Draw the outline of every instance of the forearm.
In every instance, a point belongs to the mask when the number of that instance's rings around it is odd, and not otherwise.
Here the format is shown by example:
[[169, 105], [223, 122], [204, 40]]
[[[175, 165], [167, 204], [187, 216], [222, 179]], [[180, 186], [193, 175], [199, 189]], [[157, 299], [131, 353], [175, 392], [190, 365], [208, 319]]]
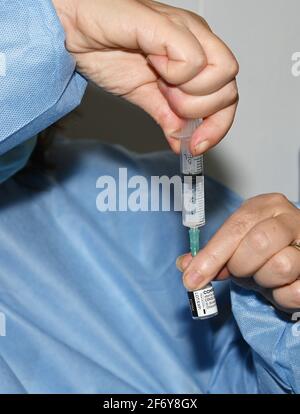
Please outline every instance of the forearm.
[[0, 41], [0, 50], [6, 56], [7, 66], [5, 76], [0, 76], [0, 84], [2, 107], [0, 118], [1, 129], [0, 134], [0, 154], [4, 153], [41, 131], [71, 110], [79, 103], [85, 88], [85, 82], [75, 74], [75, 64], [71, 56], [66, 50], [64, 32], [50, 0], [39, 2], [31, 0], [26, 3], [26, 8], [20, 10], [19, 2], [18, 1], [5, 2], [1, 7], [2, 33]]

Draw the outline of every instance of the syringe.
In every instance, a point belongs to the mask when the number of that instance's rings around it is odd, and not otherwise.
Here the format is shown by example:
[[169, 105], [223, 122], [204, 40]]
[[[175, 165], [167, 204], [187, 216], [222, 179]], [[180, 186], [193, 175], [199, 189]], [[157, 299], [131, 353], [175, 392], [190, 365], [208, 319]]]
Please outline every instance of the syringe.
[[[199, 240], [200, 234], [200, 229], [205, 223], [205, 204], [204, 181], [204, 168], [203, 155], [193, 157], [190, 150], [190, 142], [193, 134], [203, 121], [201, 120], [188, 120], [184, 128], [178, 133], [173, 136], [181, 140], [181, 161], [182, 189], [182, 213], [183, 225], [189, 228], [190, 248], [193, 257], [200, 251], [200, 244]], [[189, 291], [188, 296], [193, 319], [205, 319], [218, 315], [218, 310], [212, 284], [211, 283], [201, 289], [196, 291]]]

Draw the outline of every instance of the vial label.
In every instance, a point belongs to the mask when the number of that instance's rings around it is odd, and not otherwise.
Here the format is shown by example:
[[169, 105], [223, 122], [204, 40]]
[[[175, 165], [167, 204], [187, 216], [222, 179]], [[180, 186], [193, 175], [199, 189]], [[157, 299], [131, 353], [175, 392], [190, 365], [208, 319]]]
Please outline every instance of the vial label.
[[214, 291], [212, 285], [208, 285], [208, 286], [200, 290], [192, 292], [188, 292], [189, 301], [192, 314], [193, 318], [201, 318], [205, 319], [206, 318], [217, 314], [218, 312]]
[[203, 226], [205, 223], [205, 209], [204, 186], [204, 176], [185, 176], [183, 183], [183, 222], [184, 226], [188, 227], [192, 227]]

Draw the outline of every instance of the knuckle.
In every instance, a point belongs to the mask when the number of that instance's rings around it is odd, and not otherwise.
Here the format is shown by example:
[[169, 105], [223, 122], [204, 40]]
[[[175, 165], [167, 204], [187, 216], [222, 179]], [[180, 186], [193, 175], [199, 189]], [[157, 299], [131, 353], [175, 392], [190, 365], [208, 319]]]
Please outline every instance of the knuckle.
[[193, 52], [189, 55], [187, 57], [186, 65], [191, 68], [192, 68], [195, 75], [199, 74], [207, 65], [207, 58], [205, 54], [200, 50], [196, 50], [198, 51], [191, 51]]
[[271, 291], [272, 298], [276, 304], [280, 305], [282, 301], [281, 298], [281, 288], [276, 288]]
[[238, 212], [234, 213], [232, 217], [232, 221], [231, 230], [233, 236], [243, 236], [248, 231], [249, 223], [253, 222], [255, 218], [254, 214], [248, 209], [246, 205], [243, 205]]
[[292, 264], [289, 258], [285, 256], [280, 256], [282, 255], [274, 257], [274, 258], [272, 262], [272, 269], [276, 275], [277, 274], [280, 275], [284, 277], [288, 277], [291, 273], [293, 268]]
[[253, 279], [257, 285], [261, 286], [259, 287], [268, 288], [272, 286], [272, 285], [271, 281], [265, 277], [265, 276], [260, 270], [253, 275]]
[[255, 208], [255, 207], [257, 203], [258, 202], [264, 197], [266, 197], [263, 195], [259, 195], [251, 197], [243, 203], [243, 206], [245, 206], [249, 208]]
[[232, 99], [232, 104], [238, 104], [239, 102], [240, 97], [239, 96], [238, 90], [236, 90], [236, 92]]
[[240, 209], [241, 212], [244, 212], [244, 214], [248, 214], [252, 213], [252, 215], [255, 210], [256, 212], [256, 206], [258, 199], [261, 196], [254, 196], [256, 197], [252, 197], [244, 201], [241, 206]]
[[228, 96], [230, 103], [232, 103], [237, 102], [239, 98], [238, 89], [236, 83], [237, 82], [231, 82], [228, 87]]
[[236, 277], [241, 277], [243, 276], [243, 272], [242, 272], [239, 264], [237, 260], [235, 259], [230, 259], [226, 266], [230, 274]]
[[183, 94], [179, 92], [177, 88], [173, 88], [168, 91], [168, 93], [166, 97], [168, 101], [169, 104], [176, 114], [182, 117], [188, 118], [190, 113], [190, 109], [186, 98]]
[[209, 263], [210, 267], [213, 266], [215, 267], [218, 266], [219, 262], [219, 258], [218, 255], [212, 252], [209, 252], [207, 255], [207, 262]]
[[284, 194], [280, 193], [272, 193], [267, 196], [270, 203], [274, 205], [277, 205], [286, 204], [288, 201], [287, 197]]
[[229, 67], [229, 72], [231, 76], [231, 77], [235, 78], [238, 75], [239, 71], [239, 64], [237, 60], [233, 55]]
[[206, 20], [201, 16], [194, 12], [190, 10], [182, 9], [177, 9], [177, 13], [183, 18], [187, 26], [189, 26], [190, 21], [191, 22], [201, 26], [210, 31], [211, 31], [210, 27]]
[[[180, 13], [177, 9], [177, 12], [172, 13], [168, 13], [167, 15], [163, 17], [170, 24], [177, 26], [181, 31], [186, 32], [191, 34], [189, 27], [188, 21], [194, 13], [188, 11], [186, 12], [184, 11]], [[207, 65], [207, 58], [205, 54], [200, 52], [196, 53], [193, 53], [189, 58], [186, 64], [192, 67], [195, 71], [200, 73]]]
[[187, 26], [185, 17], [183, 13], [175, 12], [168, 12], [167, 16], [166, 14], [167, 19], [171, 21], [174, 24], [185, 27]]
[[200, 73], [207, 65], [207, 59], [205, 55], [200, 53], [197, 53], [197, 55], [193, 57], [193, 61], [192, 62], [195, 67], [196, 70]]
[[244, 234], [245, 233], [248, 226], [247, 223], [247, 219], [245, 218], [238, 218], [233, 222], [232, 227], [232, 232], [234, 236], [239, 236]]
[[193, 118], [194, 113], [189, 106], [184, 104], [183, 102], [177, 101], [172, 104], [173, 108], [177, 115], [183, 118]]
[[206, 252], [205, 260], [202, 260], [196, 265], [196, 269], [203, 277], [207, 278], [211, 276], [212, 276], [212, 269], [214, 269], [218, 268], [219, 264], [218, 256], [212, 252], [208, 252], [207, 254]]
[[267, 250], [270, 244], [270, 241], [265, 231], [259, 229], [255, 229], [253, 230], [252, 230], [248, 237], [248, 243], [250, 247], [250, 248], [259, 253], [264, 251]]
[[300, 306], [300, 284], [297, 284], [293, 289], [293, 297], [294, 307], [295, 307], [299, 308]]
[[227, 48], [228, 52], [226, 55], [226, 59], [225, 61], [225, 56], [222, 60], [222, 63], [220, 60], [219, 64], [222, 65], [224, 71], [225, 71], [227, 79], [232, 80], [236, 78], [239, 72], [239, 64], [235, 57], [229, 49], [228, 50]]

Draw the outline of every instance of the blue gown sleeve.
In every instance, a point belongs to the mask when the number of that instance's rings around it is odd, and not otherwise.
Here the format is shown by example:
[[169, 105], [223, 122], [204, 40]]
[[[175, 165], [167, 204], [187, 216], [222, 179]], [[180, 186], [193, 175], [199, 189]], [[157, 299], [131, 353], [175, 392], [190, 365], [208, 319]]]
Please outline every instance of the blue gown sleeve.
[[253, 291], [247, 290], [232, 283], [231, 294], [233, 313], [242, 335], [252, 350], [252, 358], [256, 374], [258, 392], [267, 394], [272, 393], [300, 393], [300, 362], [299, 358], [300, 342], [300, 330], [297, 326], [297, 321], [292, 320], [291, 316], [278, 311], [269, 303], [262, 298], [261, 295]]
[[20, 0], [5, 0], [0, 3], [0, 25], [1, 29], [0, 46], [0, 97], [1, 101], [0, 122], [0, 156], [38, 133], [74, 109], [80, 102], [86, 87], [86, 81], [75, 69], [75, 63], [72, 57], [66, 50], [64, 32], [54, 8], [50, 0], [28, 0], [24, 3]]

